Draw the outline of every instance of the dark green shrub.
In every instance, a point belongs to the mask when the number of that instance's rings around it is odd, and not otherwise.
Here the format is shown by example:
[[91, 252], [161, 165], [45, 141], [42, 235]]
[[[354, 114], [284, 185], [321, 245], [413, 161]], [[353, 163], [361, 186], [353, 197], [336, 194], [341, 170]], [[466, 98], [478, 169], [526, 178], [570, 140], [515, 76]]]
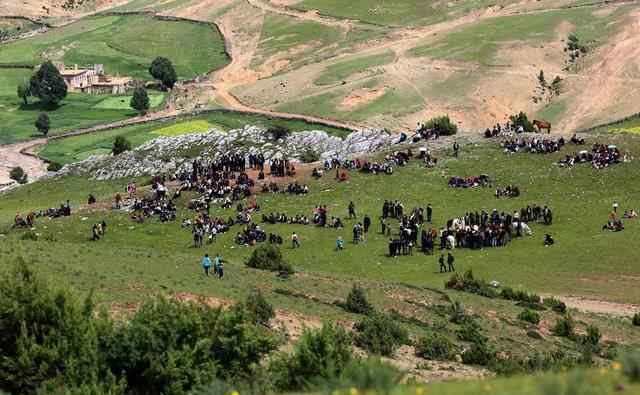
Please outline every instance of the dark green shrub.
[[433, 332], [428, 332], [422, 337], [421, 337], [415, 346], [416, 351], [416, 355], [422, 358], [430, 360], [439, 360], [443, 361], [452, 360], [455, 356], [455, 346], [446, 336]]
[[121, 394], [123, 389], [116, 385], [115, 381], [101, 355], [101, 340], [111, 336], [109, 325], [102, 326], [101, 320], [93, 319], [93, 305], [89, 297], [83, 304], [66, 289], [55, 288], [40, 278], [32, 267], [20, 261], [15, 268], [10, 273], [4, 273], [0, 280], [0, 389], [17, 394], [26, 394], [33, 393], [45, 383], [51, 383], [52, 388], [61, 383], [70, 388], [87, 386], [92, 387], [101, 382], [105, 386], [111, 384], [111, 388], [103, 388], [115, 394]]
[[510, 116], [509, 118], [512, 124], [517, 128], [522, 125], [524, 132], [529, 133], [533, 133], [535, 130], [533, 125], [529, 120], [527, 116], [524, 112], [519, 112], [518, 114]]
[[255, 324], [267, 326], [268, 327], [270, 322], [275, 316], [275, 312], [272, 305], [266, 300], [260, 290], [255, 291], [250, 293], [245, 301], [245, 305], [248, 315]]
[[291, 134], [291, 130], [287, 127], [285, 126], [277, 125], [267, 129], [267, 133], [270, 137], [271, 139], [276, 140], [283, 139], [287, 137], [287, 136]]
[[[628, 377], [630, 381], [635, 382], [635, 383], [640, 382], [640, 353], [639, 349], [634, 351], [631, 351], [623, 355], [621, 362], [623, 373]], [[618, 364], [614, 366], [620, 366], [619, 362]]]
[[323, 389], [327, 393], [346, 392], [354, 388], [367, 393], [372, 393], [386, 395], [392, 393], [398, 386], [404, 377], [403, 373], [393, 366], [377, 359], [370, 358], [362, 360], [354, 360], [349, 363], [338, 377], [317, 381], [313, 387]]
[[496, 355], [496, 352], [485, 342], [481, 342], [479, 343], [473, 343], [470, 348], [464, 351], [461, 356], [464, 364], [485, 366], [489, 365]]
[[355, 339], [357, 345], [374, 354], [386, 356], [391, 356], [398, 347], [408, 342], [408, 332], [396, 322], [386, 315], [380, 313], [376, 313], [355, 324], [354, 329], [356, 334]]
[[462, 324], [473, 318], [467, 315], [463, 305], [460, 301], [456, 301], [450, 305], [450, 322], [457, 324]]
[[557, 336], [571, 338], [571, 339], [575, 337], [575, 324], [571, 316], [567, 315], [557, 319], [556, 323], [552, 331]]
[[474, 321], [469, 321], [464, 324], [461, 327], [456, 333], [458, 338], [463, 341], [474, 343], [480, 343], [488, 341], [486, 337], [480, 333], [480, 326]]
[[502, 299], [509, 300], [516, 300], [516, 292], [510, 287], [504, 287], [501, 291], [500, 296]]
[[47, 171], [54, 172], [56, 172], [62, 169], [63, 166], [60, 164], [56, 162], [50, 162], [47, 167]]
[[126, 151], [132, 150], [131, 149], [131, 145], [129, 141], [123, 136], [117, 136], [114, 141], [113, 145], [112, 150], [113, 155], [118, 155]]
[[347, 296], [345, 303], [345, 309], [350, 312], [358, 314], [363, 314], [367, 315], [373, 313], [374, 309], [367, 299], [364, 290], [360, 287], [355, 284]]
[[640, 313], [637, 313], [633, 315], [632, 321], [633, 325], [638, 326], [640, 326]]
[[535, 325], [538, 325], [540, 321], [540, 315], [536, 312], [528, 309], [523, 311], [518, 315], [518, 319], [531, 323]]
[[203, 303], [187, 303], [159, 297], [144, 304], [128, 323], [122, 327], [108, 343], [108, 362], [113, 372], [125, 374], [130, 392], [146, 394], [185, 394], [195, 387], [212, 382], [215, 378], [240, 380], [254, 376], [264, 356], [275, 349], [279, 342], [263, 328], [255, 325], [243, 305], [237, 305], [228, 311], [210, 307]]
[[474, 278], [472, 270], [467, 270], [462, 276], [455, 274], [445, 283], [445, 287], [447, 288], [476, 294], [490, 298], [494, 298], [499, 296], [499, 293], [484, 280]]
[[27, 180], [28, 176], [27, 175], [21, 167], [15, 167], [10, 170], [9, 177], [20, 184], [24, 184], [27, 183]]
[[274, 377], [275, 387], [280, 391], [298, 390], [309, 386], [310, 382], [323, 378], [327, 379], [339, 376], [352, 358], [351, 339], [344, 329], [337, 325], [325, 324], [321, 329], [314, 331], [304, 331], [301, 337], [295, 345], [293, 351], [290, 355], [284, 354], [273, 361], [269, 369]]
[[279, 248], [273, 245], [265, 244], [256, 248], [252, 253], [249, 259], [246, 263], [246, 266], [256, 269], [280, 272], [285, 272], [289, 274], [294, 273], [293, 267], [289, 263], [285, 261]]
[[558, 313], [561, 314], [565, 314], [567, 308], [565, 303], [557, 299], [552, 297], [548, 297], [543, 300], [543, 304], [546, 306], [550, 307], [553, 311]]
[[25, 232], [20, 236], [20, 240], [27, 241], [38, 241], [39, 239], [38, 235], [33, 231], [29, 230], [30, 231]]
[[314, 150], [312, 149], [306, 149], [302, 154], [300, 158], [300, 160], [304, 163], [311, 163], [318, 162], [320, 159], [320, 154]]
[[453, 135], [457, 133], [457, 125], [453, 122], [451, 120], [448, 115], [441, 116], [432, 118], [425, 123], [425, 127], [428, 129], [437, 129], [441, 135]]
[[582, 344], [593, 347], [598, 346], [599, 343], [602, 336], [600, 331], [597, 327], [593, 325], [589, 325], [586, 329], [586, 334], [582, 338]]

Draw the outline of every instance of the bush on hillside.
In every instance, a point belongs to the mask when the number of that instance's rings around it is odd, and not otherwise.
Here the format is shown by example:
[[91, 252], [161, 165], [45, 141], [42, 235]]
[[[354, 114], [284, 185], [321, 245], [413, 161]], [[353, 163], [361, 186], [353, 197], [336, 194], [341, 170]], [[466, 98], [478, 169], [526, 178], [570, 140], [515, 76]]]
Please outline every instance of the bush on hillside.
[[538, 325], [540, 321], [540, 316], [537, 312], [530, 310], [526, 309], [519, 314], [518, 317], [520, 320], [531, 323], [535, 325]]
[[51, 126], [49, 116], [45, 113], [40, 113], [35, 122], [34, 125], [39, 132], [45, 136], [43, 137], [47, 137], [48, 134]]
[[457, 324], [462, 324], [472, 319], [472, 317], [467, 314], [465, 309], [461, 302], [457, 301], [451, 304], [449, 309], [450, 311], [450, 322]]
[[355, 284], [347, 296], [345, 303], [345, 309], [350, 312], [358, 314], [363, 314], [367, 315], [374, 312], [374, 308], [369, 302], [363, 289]]
[[250, 318], [255, 324], [267, 326], [268, 327], [270, 322], [275, 316], [275, 312], [273, 307], [264, 297], [261, 291], [259, 289], [249, 294], [245, 302], [245, 307]]
[[480, 326], [474, 321], [468, 321], [459, 328], [456, 333], [458, 338], [463, 341], [474, 343], [481, 343], [487, 341], [486, 337], [480, 333]]
[[276, 140], [283, 139], [290, 135], [291, 134], [291, 130], [287, 127], [285, 126], [277, 125], [267, 129], [267, 133], [270, 137], [271, 139]]
[[118, 155], [126, 151], [132, 150], [131, 149], [131, 145], [129, 141], [123, 136], [117, 136], [114, 141], [113, 145], [112, 150], [113, 155]]
[[445, 336], [438, 333], [428, 331], [424, 336], [420, 338], [415, 346], [417, 356], [425, 359], [443, 361], [452, 360], [455, 356], [455, 345]]
[[602, 336], [599, 328], [593, 325], [589, 325], [586, 329], [586, 333], [581, 339], [582, 344], [591, 347], [596, 347], [599, 343]]
[[101, 344], [104, 338], [111, 338], [110, 329], [102, 330], [102, 321], [93, 318], [93, 305], [89, 297], [83, 304], [66, 289], [54, 287], [41, 279], [33, 268], [23, 262], [19, 262], [11, 272], [3, 274], [0, 280], [0, 350], [0, 390], [5, 390], [11, 393], [24, 394], [34, 393], [40, 387], [47, 383], [54, 387], [56, 383], [70, 387], [98, 386], [98, 382], [114, 394], [122, 394], [122, 388], [116, 384], [101, 354]]
[[458, 129], [456, 123], [452, 122], [448, 115], [436, 117], [429, 119], [425, 124], [426, 129], [437, 129], [440, 135], [446, 135], [444, 136], [452, 135], [456, 134]]
[[9, 177], [20, 184], [24, 184], [27, 183], [27, 180], [28, 176], [27, 175], [21, 167], [15, 167], [10, 170]]
[[552, 297], [548, 297], [543, 300], [543, 304], [546, 306], [550, 307], [553, 311], [558, 313], [561, 314], [565, 314], [566, 312], [567, 307], [565, 303], [557, 299]]
[[62, 169], [63, 166], [60, 164], [56, 162], [50, 162], [47, 167], [47, 171], [54, 172], [56, 172]]
[[293, 267], [289, 263], [285, 261], [279, 248], [273, 245], [265, 244], [256, 248], [252, 253], [249, 259], [246, 263], [246, 266], [256, 269], [287, 273], [288, 274], [294, 273]]
[[391, 356], [398, 347], [408, 342], [408, 334], [406, 330], [388, 316], [381, 313], [375, 313], [359, 322], [354, 325], [355, 339], [357, 345], [374, 354], [385, 356]]
[[280, 391], [288, 391], [305, 389], [312, 382], [323, 378], [326, 379], [338, 377], [352, 359], [351, 340], [350, 336], [342, 327], [337, 325], [325, 324], [321, 329], [313, 331], [305, 330], [299, 340], [295, 345], [292, 354], [284, 354], [273, 361], [269, 369], [274, 377], [275, 387]]
[[484, 280], [480, 279], [475, 279], [472, 270], [467, 270], [463, 275], [455, 274], [451, 276], [449, 280], [445, 284], [446, 289], [452, 289], [476, 294], [490, 298], [494, 298], [499, 296], [499, 293], [488, 283]]
[[227, 311], [200, 303], [188, 303], [159, 297], [142, 305], [138, 312], [108, 342], [107, 359], [112, 371], [125, 375], [131, 393], [187, 394], [193, 387], [209, 383], [216, 378], [226, 380], [240, 380], [251, 377], [256, 373], [265, 355], [274, 350], [279, 342], [263, 328], [252, 324], [250, 315], [242, 305], [238, 305]]
[[636, 313], [632, 318], [632, 322], [634, 326], [640, 326], [640, 313]]
[[496, 353], [490, 345], [486, 342], [482, 342], [478, 343], [473, 343], [470, 348], [464, 351], [461, 356], [463, 364], [486, 366], [490, 364], [494, 360]]
[[534, 126], [527, 116], [524, 112], [520, 112], [517, 114], [509, 117], [510, 121], [517, 129], [521, 125], [525, 133], [531, 133], [535, 132]]
[[510, 300], [532, 304], [540, 304], [541, 299], [538, 295], [534, 294], [529, 294], [528, 292], [521, 290], [515, 290], [509, 287], [504, 287], [500, 293], [500, 297], [506, 300]]
[[575, 323], [570, 315], [565, 315], [565, 316], [557, 319], [554, 327], [552, 331], [556, 336], [562, 337], [566, 337], [572, 339], [575, 337]]

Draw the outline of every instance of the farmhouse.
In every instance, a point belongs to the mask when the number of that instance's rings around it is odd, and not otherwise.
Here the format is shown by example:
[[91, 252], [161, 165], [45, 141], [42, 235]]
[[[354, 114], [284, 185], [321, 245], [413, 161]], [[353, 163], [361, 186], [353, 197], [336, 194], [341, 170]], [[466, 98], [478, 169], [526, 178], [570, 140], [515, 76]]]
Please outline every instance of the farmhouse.
[[96, 64], [91, 68], [79, 68], [77, 64], [72, 67], [68, 67], [63, 63], [56, 63], [56, 66], [64, 79], [69, 91], [74, 92], [79, 92], [95, 94], [100, 94], [104, 93], [111, 94], [125, 94], [132, 82], [132, 78], [106, 75], [104, 73], [104, 66], [101, 64]]

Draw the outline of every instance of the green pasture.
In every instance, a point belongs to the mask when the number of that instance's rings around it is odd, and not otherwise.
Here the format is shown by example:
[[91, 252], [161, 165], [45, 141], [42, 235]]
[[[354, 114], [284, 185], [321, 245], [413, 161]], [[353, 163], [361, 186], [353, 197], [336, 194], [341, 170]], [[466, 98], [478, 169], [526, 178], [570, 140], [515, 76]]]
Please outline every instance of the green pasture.
[[68, 65], [78, 64], [84, 66], [98, 63], [104, 64], [106, 73], [130, 76], [137, 78], [150, 79], [147, 69], [151, 61], [157, 56], [163, 56], [171, 59], [180, 78], [190, 78], [224, 66], [229, 61], [225, 52], [223, 39], [217, 30], [208, 25], [185, 22], [164, 21], [146, 16], [97, 16], [83, 19], [67, 26], [50, 30], [44, 34], [0, 46], [0, 63], [15, 63], [38, 64], [45, 58], [64, 61]]
[[[94, 108], [98, 109], [121, 110], [131, 110], [130, 103], [132, 96], [110, 96], [96, 104]], [[166, 95], [163, 93], [149, 93], [149, 104], [152, 109], [157, 107], [161, 105]]]
[[433, 58], [476, 62], [486, 65], [492, 64], [497, 50], [502, 45], [518, 42], [527, 43], [527, 45], [543, 43], [556, 37], [557, 33], [556, 29], [564, 22], [571, 23], [574, 27], [573, 33], [585, 42], [591, 41], [602, 42], [620, 26], [632, 6], [621, 6], [608, 15], [600, 16], [593, 13], [599, 8], [591, 7], [548, 11], [525, 15], [511, 15], [484, 19], [479, 22], [458, 29], [444, 37], [435, 43], [416, 47], [409, 51], [415, 56], [425, 56]]
[[355, 74], [363, 73], [373, 68], [391, 63], [395, 60], [395, 56], [392, 51], [388, 51], [381, 54], [361, 57], [346, 60], [335, 63], [327, 67], [324, 71], [314, 82], [317, 85], [328, 85], [338, 83]]
[[[455, 250], [459, 270], [473, 269], [478, 276], [542, 293], [582, 296], [640, 303], [640, 291], [633, 284], [638, 275], [634, 249], [625, 247], [638, 244], [638, 223], [627, 220], [625, 232], [612, 233], [601, 230], [613, 200], [619, 201], [622, 209], [637, 207], [639, 163], [633, 162], [602, 170], [595, 170], [588, 166], [578, 166], [572, 169], [559, 168], [553, 164], [562, 156], [582, 148], [567, 146], [563, 152], [550, 155], [505, 155], [500, 148], [492, 146], [464, 147], [461, 159], [442, 157], [436, 170], [426, 170], [415, 161], [405, 168], [398, 168], [393, 176], [375, 176], [352, 174], [348, 182], [336, 184], [331, 177], [309, 182], [312, 191], [308, 196], [264, 195], [257, 197], [263, 213], [276, 212], [311, 215], [316, 204], [328, 204], [330, 216], [346, 217], [346, 209], [350, 199], [355, 202], [359, 215], [369, 214], [373, 220], [373, 228], [366, 243], [357, 246], [348, 243], [345, 252], [333, 251], [337, 235], [350, 241], [352, 221], [346, 221], [347, 228], [343, 231], [296, 225], [264, 225], [265, 231], [278, 233], [285, 237], [295, 230], [302, 237], [302, 249], [292, 250], [286, 245], [285, 254], [298, 270], [343, 278], [354, 278], [405, 283], [422, 286], [441, 287], [445, 277], [437, 273], [436, 257], [415, 253], [413, 257], [386, 258], [388, 238], [378, 234], [378, 217], [384, 200], [402, 199], [407, 210], [432, 203], [434, 210], [434, 227], [442, 227], [447, 219], [477, 210], [512, 211], [533, 203], [550, 206], [554, 212], [554, 225], [531, 225], [536, 235], [515, 240], [505, 248], [489, 248], [481, 251]], [[130, 240], [135, 240], [135, 250], [152, 250], [167, 258], [155, 262], [156, 269], [188, 278], [189, 273], [175, 273], [171, 262], [196, 262], [203, 251], [191, 249], [191, 234], [175, 224], [160, 224], [153, 220], [144, 225], [131, 224], [126, 215], [99, 212], [88, 215], [91, 222], [107, 214], [112, 222], [121, 223], [107, 239], [95, 245], [85, 241], [89, 230], [77, 217], [61, 221], [44, 221], [49, 228], [42, 233], [52, 233], [64, 245], [73, 245], [83, 250], [96, 248], [102, 253], [133, 247]], [[11, 193], [3, 197], [0, 218], [9, 219], [20, 205], [24, 211], [44, 205], [43, 200], [33, 201], [28, 196], [37, 196], [54, 204], [69, 194], [65, 189], [54, 193], [46, 181]], [[522, 190], [521, 198], [495, 200], [492, 188], [466, 190], [448, 189], [443, 171], [448, 175], [469, 176], [487, 172], [494, 181], [494, 185], [517, 184]], [[219, 252], [232, 263], [230, 271], [236, 270], [251, 252], [250, 248], [235, 245], [232, 240], [239, 228], [235, 228], [208, 248], [209, 252]], [[640, 140], [636, 135], [606, 135], [589, 140], [618, 144], [623, 150], [638, 151]], [[103, 188], [101, 183], [76, 181], [82, 190], [76, 192], [74, 203], [79, 204], [93, 188]], [[544, 248], [541, 241], [545, 233], [552, 233], [558, 244], [551, 248]], [[226, 218], [233, 214], [232, 210], [216, 210], [215, 214]], [[179, 217], [190, 217], [194, 214], [181, 210]]]
[[136, 125], [100, 132], [51, 141], [40, 151], [40, 155], [50, 160], [63, 164], [71, 163], [85, 159], [91, 155], [110, 152], [116, 136], [124, 136], [130, 141], [133, 147], [139, 146], [147, 141], [163, 136], [173, 136], [195, 132], [202, 132], [212, 128], [217, 128], [223, 131], [240, 128], [246, 125], [255, 125], [267, 127], [278, 126], [284, 126], [293, 131], [316, 130], [324, 130], [328, 133], [339, 136], [349, 134], [345, 130], [314, 124], [309, 124], [302, 121], [294, 121], [270, 118], [258, 115], [227, 112], [213, 112], [198, 117], [181, 119], [164, 122], [153, 122], [142, 125]]
[[41, 137], [34, 125], [35, 120], [41, 112], [45, 112], [49, 115], [51, 122], [50, 136], [75, 129], [118, 120], [136, 115], [135, 111], [129, 108], [99, 108], [102, 102], [112, 97], [107, 95], [94, 95], [75, 93], [71, 93], [56, 107], [51, 108], [41, 105], [36, 98], [29, 98], [29, 102], [26, 106], [17, 96], [16, 92], [17, 86], [25, 80], [30, 78], [31, 71], [22, 69], [0, 69], [0, 144], [6, 144]]

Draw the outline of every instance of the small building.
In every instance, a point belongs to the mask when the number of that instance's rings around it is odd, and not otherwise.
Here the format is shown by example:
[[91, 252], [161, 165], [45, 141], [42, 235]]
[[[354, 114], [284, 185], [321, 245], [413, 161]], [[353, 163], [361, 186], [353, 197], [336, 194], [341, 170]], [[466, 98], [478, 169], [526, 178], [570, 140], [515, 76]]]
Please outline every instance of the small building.
[[104, 73], [104, 66], [101, 64], [96, 64], [91, 68], [79, 68], [77, 64], [72, 67], [67, 67], [64, 63], [58, 62], [55, 65], [64, 79], [69, 92], [80, 92], [94, 94], [126, 94], [127, 90], [131, 87], [132, 78], [106, 75]]

